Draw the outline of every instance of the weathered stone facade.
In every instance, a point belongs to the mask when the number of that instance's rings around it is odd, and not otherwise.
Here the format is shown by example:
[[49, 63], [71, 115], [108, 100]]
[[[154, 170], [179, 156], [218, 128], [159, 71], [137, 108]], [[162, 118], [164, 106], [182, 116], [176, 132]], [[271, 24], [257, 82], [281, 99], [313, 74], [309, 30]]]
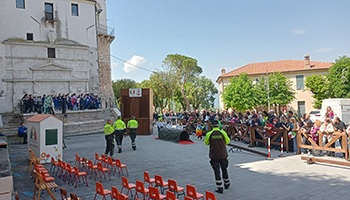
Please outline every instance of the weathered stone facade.
[[111, 70], [110, 51], [110, 45], [114, 38], [113, 36], [106, 35], [102, 33], [98, 34], [98, 42], [99, 64], [99, 74], [100, 86], [102, 101], [102, 107], [105, 108], [109, 108], [114, 107], [115, 102], [115, 98], [112, 86]]

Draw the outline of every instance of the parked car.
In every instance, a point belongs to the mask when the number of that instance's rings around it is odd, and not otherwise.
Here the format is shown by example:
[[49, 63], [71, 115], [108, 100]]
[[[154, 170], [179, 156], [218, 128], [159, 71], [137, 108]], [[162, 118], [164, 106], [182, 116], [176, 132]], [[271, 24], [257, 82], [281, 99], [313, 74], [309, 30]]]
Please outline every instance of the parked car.
[[317, 109], [319, 110], [314, 110], [309, 113], [310, 117], [310, 119], [313, 123], [317, 120], [323, 121], [322, 120], [321, 113], [321, 109]]

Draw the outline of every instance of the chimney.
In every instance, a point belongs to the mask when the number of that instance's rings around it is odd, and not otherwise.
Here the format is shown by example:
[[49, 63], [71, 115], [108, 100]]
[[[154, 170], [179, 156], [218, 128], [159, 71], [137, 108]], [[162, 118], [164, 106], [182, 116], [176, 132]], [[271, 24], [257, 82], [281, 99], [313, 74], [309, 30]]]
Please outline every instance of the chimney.
[[306, 69], [310, 69], [311, 68], [310, 61], [310, 57], [307, 53], [304, 57], [304, 68]]
[[221, 70], [221, 74], [225, 74], [226, 72], [225, 73], [225, 68], [222, 68]]

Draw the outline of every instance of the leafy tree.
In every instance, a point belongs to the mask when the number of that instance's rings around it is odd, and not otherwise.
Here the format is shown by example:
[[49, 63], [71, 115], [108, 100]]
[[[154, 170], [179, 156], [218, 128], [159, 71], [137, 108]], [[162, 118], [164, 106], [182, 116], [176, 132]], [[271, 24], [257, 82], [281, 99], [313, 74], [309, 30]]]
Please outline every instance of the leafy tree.
[[120, 108], [121, 100], [121, 89], [137, 88], [136, 87], [136, 82], [134, 80], [130, 79], [120, 79], [112, 82], [112, 86], [116, 99], [118, 105]]
[[186, 83], [185, 88], [185, 92], [189, 102], [194, 107], [192, 108], [196, 110], [200, 108], [203, 108], [208, 109], [214, 107], [215, 99], [214, 94], [215, 96], [218, 92], [218, 91], [213, 82], [209, 79], [203, 76], [192, 78], [191, 82]]
[[329, 91], [331, 99], [332, 98], [350, 98], [350, 86], [349, 82], [350, 78], [350, 58], [346, 56], [342, 56], [335, 60], [335, 63], [329, 68], [329, 72], [326, 76], [328, 81], [330, 82], [328, 91]]
[[313, 107], [317, 109], [319, 109], [321, 108], [323, 99], [329, 98], [332, 95], [328, 92], [329, 90], [329, 83], [324, 75], [317, 75], [313, 74], [313, 75], [306, 77], [305, 85], [307, 89], [308, 90], [309, 90], [313, 93], [312, 96], [315, 99], [313, 103]]
[[181, 91], [188, 110], [190, 110], [190, 108], [188, 100], [185, 93], [185, 88], [186, 82], [202, 73], [202, 68], [197, 64], [197, 60], [193, 58], [178, 54], [169, 54], [165, 59], [163, 62], [163, 67], [167, 68], [169, 72], [173, 72], [176, 79], [180, 85]]
[[248, 109], [251, 109], [258, 104], [258, 100], [256, 94], [257, 94], [257, 90], [253, 85], [252, 81], [249, 77], [248, 79], [247, 73], [241, 73], [240, 72], [239, 77], [232, 77], [230, 80], [230, 84], [226, 86], [225, 86], [224, 90], [222, 94], [223, 101], [226, 107], [232, 107], [240, 111], [244, 111]]
[[292, 88], [292, 81], [285, 76], [279, 72], [273, 72], [275, 73], [269, 75], [269, 79], [270, 99], [270, 104], [274, 104], [275, 108], [278, 105], [284, 105], [288, 104], [294, 100], [295, 98], [295, 92]]

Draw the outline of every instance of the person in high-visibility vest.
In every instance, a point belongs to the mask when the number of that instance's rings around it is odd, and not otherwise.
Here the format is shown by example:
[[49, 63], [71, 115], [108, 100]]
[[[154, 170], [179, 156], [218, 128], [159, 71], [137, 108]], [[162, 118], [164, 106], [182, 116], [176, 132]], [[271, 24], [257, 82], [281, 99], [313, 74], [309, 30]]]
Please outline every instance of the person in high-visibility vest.
[[158, 114], [158, 121], [161, 121], [163, 117], [163, 113], [160, 111]]
[[126, 131], [126, 127], [125, 123], [121, 120], [121, 116], [118, 116], [118, 120], [113, 124], [113, 127], [115, 131], [115, 133], [114, 133], [117, 144], [118, 149], [118, 153], [121, 153], [122, 151], [122, 145], [123, 135], [124, 135]]
[[208, 132], [205, 139], [204, 143], [209, 146], [209, 153], [210, 163], [213, 169], [215, 176], [217, 190], [214, 191], [222, 194], [223, 192], [223, 187], [222, 180], [220, 174], [220, 169], [222, 170], [222, 174], [223, 176], [225, 189], [228, 189], [230, 186], [230, 184], [227, 167], [228, 169], [228, 155], [227, 151], [226, 146], [230, 141], [230, 138], [228, 137], [226, 132], [219, 129], [219, 124], [217, 120], [211, 122], [211, 126], [213, 127], [212, 131]]
[[128, 121], [127, 125], [127, 129], [131, 139], [132, 144], [132, 148], [135, 152], [136, 148], [136, 144], [135, 140], [137, 135], [138, 123], [135, 119], [135, 116], [133, 116], [132, 115], [131, 120]]
[[113, 123], [111, 119], [109, 119], [108, 118], [107, 123], [104, 127], [104, 130], [106, 142], [106, 147], [105, 154], [107, 157], [109, 152], [110, 156], [111, 157], [113, 158], [114, 152], [114, 128], [112, 127], [112, 123]]

